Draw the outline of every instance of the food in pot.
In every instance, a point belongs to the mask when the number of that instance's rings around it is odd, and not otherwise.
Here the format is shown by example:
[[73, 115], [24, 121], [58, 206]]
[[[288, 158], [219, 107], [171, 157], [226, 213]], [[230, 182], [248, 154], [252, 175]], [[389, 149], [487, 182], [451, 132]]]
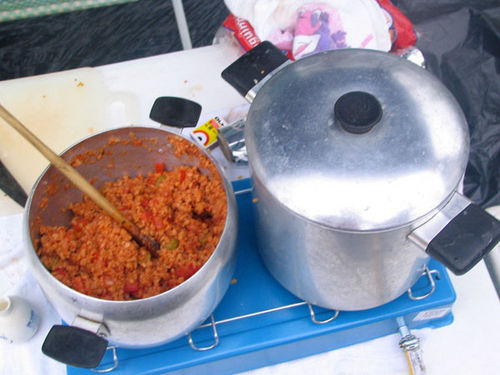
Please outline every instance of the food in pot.
[[44, 266], [60, 281], [79, 292], [102, 299], [115, 300], [127, 300], [151, 297], [175, 287], [193, 275], [208, 259], [216, 247], [224, 228], [227, 210], [225, 190], [221, 178], [212, 162], [194, 146], [184, 141], [172, 138], [177, 153], [188, 153], [199, 160], [198, 166], [179, 166], [171, 170], [162, 161], [151, 166], [151, 173], [134, 177], [126, 175], [115, 181], [106, 182], [100, 190], [107, 199], [138, 226], [145, 235], [149, 235], [161, 244], [158, 258], [152, 258], [146, 247], [141, 247], [132, 239], [131, 235], [87, 197], [80, 202], [72, 204], [67, 208], [74, 214], [69, 227], [41, 225], [37, 252]]

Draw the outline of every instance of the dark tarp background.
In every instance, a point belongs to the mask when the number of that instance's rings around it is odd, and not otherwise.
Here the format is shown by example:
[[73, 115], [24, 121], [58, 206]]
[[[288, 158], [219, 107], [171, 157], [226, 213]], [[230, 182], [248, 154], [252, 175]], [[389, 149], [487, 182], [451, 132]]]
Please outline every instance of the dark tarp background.
[[474, 201], [484, 207], [500, 205], [500, 47], [500, 1], [483, 0], [469, 1], [437, 0], [401, 0], [393, 1], [413, 23], [418, 36], [417, 46], [424, 54], [429, 70], [439, 77], [455, 96], [460, 104], [468, 121], [471, 134], [471, 155], [465, 178], [464, 193]]
[[[465, 194], [483, 207], [487, 207], [500, 204], [500, 63], [500, 0], [392, 0], [413, 23], [418, 36], [417, 47], [421, 49], [427, 61], [428, 69], [438, 76], [453, 93], [461, 105], [470, 126], [471, 138], [471, 155], [465, 178]], [[0, 80], [15, 78], [86, 66], [95, 66], [180, 50], [181, 46], [174, 18], [171, 2], [163, 0], [142, 0], [137, 2], [64, 14], [10, 22], [0, 23]], [[211, 44], [216, 31], [229, 12], [222, 0], [203, 2], [195, 0], [183, 0], [184, 6], [194, 48]], [[6, 191], [12, 187], [12, 181], [7, 180], [5, 172], [0, 169], [0, 187]]]

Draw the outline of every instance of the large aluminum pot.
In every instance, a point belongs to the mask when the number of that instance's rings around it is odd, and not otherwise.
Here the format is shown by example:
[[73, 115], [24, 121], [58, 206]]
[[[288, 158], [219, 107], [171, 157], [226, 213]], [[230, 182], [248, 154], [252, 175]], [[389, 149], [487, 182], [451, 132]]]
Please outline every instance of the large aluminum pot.
[[500, 223], [459, 193], [468, 159], [469, 147], [468, 127], [462, 111], [450, 92], [426, 70], [397, 56], [375, 51], [351, 49], [331, 51], [314, 55], [292, 63], [268, 42], [263, 42], [227, 68], [221, 75], [251, 102], [246, 122], [245, 138], [256, 198], [257, 225], [260, 253], [271, 274], [292, 293], [311, 303], [338, 310], [358, 310], [376, 307], [397, 298], [416, 282], [432, 256], [458, 274], [464, 273], [480, 260], [500, 239]]
[[[175, 339], [188, 333], [205, 320], [213, 311], [227, 290], [235, 268], [237, 229], [237, 212], [234, 192], [215, 161], [205, 151], [201, 151], [215, 164], [224, 184], [227, 202], [227, 218], [220, 241], [208, 261], [191, 277], [176, 287], [156, 296], [132, 301], [115, 301], [99, 299], [82, 294], [61, 283], [44, 267], [36, 253], [35, 245], [39, 237], [39, 227], [41, 223], [48, 225], [67, 225], [70, 219], [69, 214], [62, 211], [69, 203], [81, 200], [83, 194], [72, 186], [52, 165], [38, 179], [29, 197], [25, 210], [24, 227], [28, 258], [33, 273], [48, 299], [65, 322], [95, 333], [118, 346], [138, 348], [158, 345]], [[108, 131], [90, 137], [71, 147], [61, 155], [67, 161], [88, 151], [104, 149], [103, 153], [91, 163], [84, 163], [76, 169], [89, 180], [94, 180], [98, 189], [105, 181], [118, 179], [125, 173], [132, 177], [154, 171], [155, 162], [163, 162], [169, 169], [181, 165], [198, 165], [198, 159], [190, 155], [176, 155], [175, 150], [168, 141], [168, 137], [177, 137], [185, 142], [193, 142], [166, 130], [144, 127], [127, 127]], [[133, 144], [109, 143], [110, 138], [129, 139], [132, 132], [144, 148]], [[63, 336], [61, 346], [67, 345], [68, 338]], [[53, 186], [58, 188], [53, 192]]]

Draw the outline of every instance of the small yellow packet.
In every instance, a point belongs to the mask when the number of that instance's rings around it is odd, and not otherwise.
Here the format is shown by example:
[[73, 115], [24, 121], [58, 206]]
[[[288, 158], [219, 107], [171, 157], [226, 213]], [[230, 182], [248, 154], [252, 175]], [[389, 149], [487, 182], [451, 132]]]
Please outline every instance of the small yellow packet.
[[191, 136], [199, 143], [206, 148], [209, 147], [217, 141], [217, 137], [218, 131], [221, 127], [226, 125], [226, 122], [221, 117], [215, 116], [206, 122], [202, 124], [197, 127], [191, 132]]

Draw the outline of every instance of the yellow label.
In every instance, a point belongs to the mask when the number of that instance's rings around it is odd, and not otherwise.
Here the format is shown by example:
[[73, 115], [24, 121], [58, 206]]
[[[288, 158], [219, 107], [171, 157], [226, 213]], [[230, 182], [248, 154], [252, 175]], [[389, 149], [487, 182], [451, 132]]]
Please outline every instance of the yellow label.
[[194, 129], [191, 134], [193, 138], [197, 140], [199, 143], [205, 147], [208, 147], [216, 142], [217, 139], [218, 129], [225, 125], [225, 122], [221, 118], [216, 116], [217, 117], [212, 118], [206, 122]]

